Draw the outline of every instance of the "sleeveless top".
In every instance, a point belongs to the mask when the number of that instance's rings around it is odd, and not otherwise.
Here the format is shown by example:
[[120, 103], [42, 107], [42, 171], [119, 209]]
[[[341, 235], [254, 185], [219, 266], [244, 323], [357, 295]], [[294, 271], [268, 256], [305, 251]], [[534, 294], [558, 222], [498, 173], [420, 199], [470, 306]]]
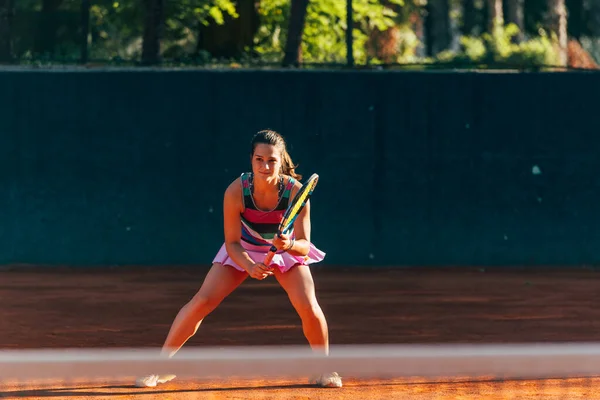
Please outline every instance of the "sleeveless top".
[[276, 234], [280, 222], [288, 206], [295, 179], [290, 176], [286, 185], [281, 182], [279, 193], [279, 200], [277, 206], [273, 209], [269, 211], [259, 210], [254, 201], [252, 186], [253, 178], [252, 173], [242, 173], [241, 178], [244, 206], [244, 210], [241, 214], [242, 231], [241, 240], [249, 244], [257, 246], [265, 246], [270, 247], [273, 239]]

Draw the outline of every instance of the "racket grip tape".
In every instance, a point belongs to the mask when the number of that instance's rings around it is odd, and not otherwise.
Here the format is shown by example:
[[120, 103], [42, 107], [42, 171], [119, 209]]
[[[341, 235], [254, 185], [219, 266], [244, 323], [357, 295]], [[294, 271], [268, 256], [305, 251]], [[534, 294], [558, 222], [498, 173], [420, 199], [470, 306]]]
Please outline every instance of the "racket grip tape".
[[272, 260], [277, 250], [278, 249], [274, 246], [271, 246], [271, 247], [264, 260], [263, 264], [268, 267], [269, 267]]

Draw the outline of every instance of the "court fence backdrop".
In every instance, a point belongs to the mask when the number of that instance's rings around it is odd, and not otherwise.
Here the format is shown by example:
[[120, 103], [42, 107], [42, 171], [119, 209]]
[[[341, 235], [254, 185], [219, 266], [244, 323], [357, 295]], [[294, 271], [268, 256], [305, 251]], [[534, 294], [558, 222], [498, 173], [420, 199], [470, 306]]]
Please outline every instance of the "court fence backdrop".
[[323, 264], [352, 266], [419, 265], [594, 265], [600, 261], [599, 209], [600, 131], [596, 95], [600, 90], [600, 73], [424, 73], [372, 71], [165, 71], [116, 69], [112, 70], [0, 71], [0, 206], [4, 213], [0, 231], [0, 264], [136, 265], [209, 264], [222, 242], [222, 198], [228, 184], [249, 168], [250, 138], [257, 130], [271, 128], [281, 132], [289, 142], [291, 153], [304, 177], [317, 172], [321, 179], [312, 199], [313, 241], [328, 254]]

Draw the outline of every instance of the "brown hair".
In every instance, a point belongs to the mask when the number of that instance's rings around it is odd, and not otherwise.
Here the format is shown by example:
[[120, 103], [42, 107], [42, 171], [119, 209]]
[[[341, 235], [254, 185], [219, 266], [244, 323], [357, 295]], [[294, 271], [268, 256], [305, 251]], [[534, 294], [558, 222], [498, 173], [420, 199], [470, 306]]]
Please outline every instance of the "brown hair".
[[302, 180], [302, 175], [298, 174], [295, 170], [298, 166], [293, 163], [291, 156], [288, 154], [286, 143], [282, 135], [272, 130], [261, 130], [255, 134], [251, 142], [251, 156], [253, 156], [255, 148], [257, 144], [266, 144], [276, 146], [280, 151], [282, 160], [282, 173], [290, 176], [298, 180]]

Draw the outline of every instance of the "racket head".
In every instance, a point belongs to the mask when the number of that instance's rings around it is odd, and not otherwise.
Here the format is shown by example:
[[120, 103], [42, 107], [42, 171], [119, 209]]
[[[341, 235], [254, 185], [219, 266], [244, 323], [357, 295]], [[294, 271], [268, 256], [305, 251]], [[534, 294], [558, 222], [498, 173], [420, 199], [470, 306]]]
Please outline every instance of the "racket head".
[[318, 174], [312, 174], [306, 181], [292, 200], [283, 216], [279, 226], [279, 234], [286, 233], [291, 230], [296, 219], [306, 204], [313, 192], [318, 182], [319, 178]]

